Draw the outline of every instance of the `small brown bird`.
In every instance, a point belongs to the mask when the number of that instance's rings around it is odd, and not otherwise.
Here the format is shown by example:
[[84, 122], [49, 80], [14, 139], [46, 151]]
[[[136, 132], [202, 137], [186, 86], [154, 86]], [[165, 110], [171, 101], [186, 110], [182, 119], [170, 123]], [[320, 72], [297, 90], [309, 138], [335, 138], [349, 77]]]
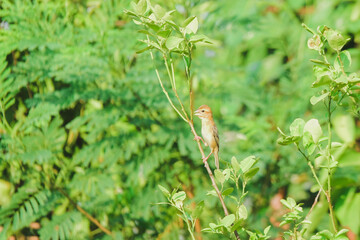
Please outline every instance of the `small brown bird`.
[[202, 127], [201, 131], [203, 138], [203, 140], [202, 138], [198, 136], [194, 139], [198, 139], [202, 140], [205, 146], [209, 146], [211, 150], [210, 154], [207, 157], [203, 158], [203, 160], [204, 164], [213, 152], [214, 155], [216, 168], [219, 169], [219, 155], [218, 157], [219, 149], [219, 139], [218, 132], [217, 128], [213, 119], [212, 112], [209, 106], [205, 105], [201, 105], [195, 112], [195, 115], [199, 117], [202, 121]]

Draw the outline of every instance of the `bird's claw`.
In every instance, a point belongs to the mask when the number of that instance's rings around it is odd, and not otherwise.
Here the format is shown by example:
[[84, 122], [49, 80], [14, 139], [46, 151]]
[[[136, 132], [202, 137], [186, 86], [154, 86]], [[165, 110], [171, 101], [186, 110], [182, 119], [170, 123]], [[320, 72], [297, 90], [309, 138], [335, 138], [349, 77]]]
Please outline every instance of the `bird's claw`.
[[204, 157], [202, 158], [203, 162], [203, 163], [207, 162], [208, 158], [209, 157]]
[[201, 140], [203, 139], [199, 136], [197, 134], [194, 138], [195, 141]]

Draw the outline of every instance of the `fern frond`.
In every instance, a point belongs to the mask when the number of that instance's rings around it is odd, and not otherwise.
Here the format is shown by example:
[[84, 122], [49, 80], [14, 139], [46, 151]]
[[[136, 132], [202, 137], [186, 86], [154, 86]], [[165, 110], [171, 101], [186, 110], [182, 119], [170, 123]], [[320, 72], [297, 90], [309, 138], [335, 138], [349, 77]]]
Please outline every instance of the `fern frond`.
[[81, 219], [81, 214], [78, 212], [74, 211], [72, 212], [68, 212], [62, 215], [57, 216], [53, 216], [53, 218], [48, 222], [43, 224], [42, 228], [39, 230], [40, 238], [40, 239], [45, 240], [46, 240], [69, 239], [74, 228], [74, 224], [80, 221]]
[[36, 220], [40, 217], [45, 215], [52, 210], [55, 205], [57, 200], [59, 199], [59, 195], [53, 193], [48, 190], [39, 190], [38, 188], [27, 185], [17, 190], [19, 191], [12, 196], [11, 202], [6, 206], [0, 210], [0, 224], [5, 224], [9, 225], [9, 231], [16, 231], [21, 229], [27, 226], [32, 222]]

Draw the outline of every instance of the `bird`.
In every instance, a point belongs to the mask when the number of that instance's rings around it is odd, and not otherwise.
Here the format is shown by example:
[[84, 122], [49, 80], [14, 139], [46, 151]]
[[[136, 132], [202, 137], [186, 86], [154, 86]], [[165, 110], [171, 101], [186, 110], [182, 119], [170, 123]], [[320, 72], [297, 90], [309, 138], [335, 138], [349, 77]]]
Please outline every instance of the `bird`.
[[219, 140], [218, 131], [214, 121], [213, 118], [212, 112], [210, 107], [206, 105], [202, 105], [195, 111], [195, 115], [199, 117], [201, 119], [202, 123], [201, 133], [203, 138], [199, 136], [195, 136], [195, 140], [202, 140], [205, 146], [209, 146], [211, 150], [210, 154], [206, 157], [203, 158], [203, 162], [205, 163], [211, 155], [212, 154], [214, 154], [216, 168], [219, 169]]

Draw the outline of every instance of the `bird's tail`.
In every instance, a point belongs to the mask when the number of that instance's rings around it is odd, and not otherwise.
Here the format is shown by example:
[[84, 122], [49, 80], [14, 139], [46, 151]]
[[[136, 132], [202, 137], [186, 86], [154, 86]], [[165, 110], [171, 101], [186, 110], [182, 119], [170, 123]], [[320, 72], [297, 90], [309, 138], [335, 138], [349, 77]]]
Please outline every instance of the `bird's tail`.
[[218, 149], [214, 151], [215, 164], [217, 169], [219, 169], [219, 150]]

